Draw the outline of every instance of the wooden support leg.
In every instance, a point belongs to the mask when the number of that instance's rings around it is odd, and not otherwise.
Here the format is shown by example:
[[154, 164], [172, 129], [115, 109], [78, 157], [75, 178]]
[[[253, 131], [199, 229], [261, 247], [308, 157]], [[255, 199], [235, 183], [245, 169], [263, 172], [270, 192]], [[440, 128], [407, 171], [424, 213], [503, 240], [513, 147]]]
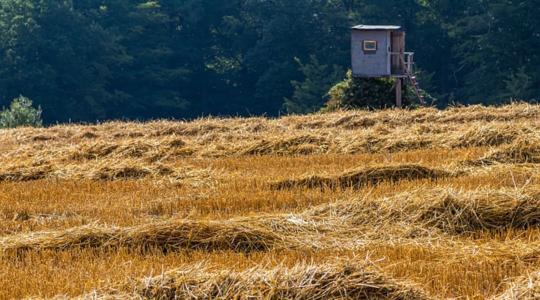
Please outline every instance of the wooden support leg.
[[401, 78], [397, 78], [396, 85], [396, 107], [398, 108], [402, 108], [402, 93], [403, 79]]

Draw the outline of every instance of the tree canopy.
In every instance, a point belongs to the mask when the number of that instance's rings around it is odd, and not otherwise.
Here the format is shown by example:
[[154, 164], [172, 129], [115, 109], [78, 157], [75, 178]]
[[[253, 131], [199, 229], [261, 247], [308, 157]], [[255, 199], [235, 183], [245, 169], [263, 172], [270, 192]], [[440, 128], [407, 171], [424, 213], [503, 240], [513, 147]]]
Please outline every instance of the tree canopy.
[[0, 108], [19, 95], [29, 97], [42, 108], [45, 122], [92, 121], [110, 119], [189, 118], [204, 115], [274, 115], [315, 111], [323, 106], [329, 89], [345, 77], [350, 64], [350, 26], [358, 24], [401, 24], [407, 32], [408, 49], [415, 51], [422, 87], [437, 98], [440, 106], [451, 102], [496, 104], [514, 99], [533, 100], [539, 93], [540, 55], [537, 49], [540, 43], [540, 8], [532, 1], [504, 0], [271, 0], [99, 0], [0, 0]]

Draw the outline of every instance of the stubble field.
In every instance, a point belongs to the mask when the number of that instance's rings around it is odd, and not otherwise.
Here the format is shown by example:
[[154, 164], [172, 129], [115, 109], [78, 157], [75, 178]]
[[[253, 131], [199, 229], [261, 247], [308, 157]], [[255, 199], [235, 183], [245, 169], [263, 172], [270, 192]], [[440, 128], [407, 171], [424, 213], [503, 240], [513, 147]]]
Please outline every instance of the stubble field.
[[356, 111], [266, 119], [203, 119], [190, 122], [110, 123], [95, 125], [64, 125], [41, 129], [0, 130], [0, 298], [167, 299], [336, 299], [513, 299], [540, 297], [540, 105], [515, 104], [496, 108], [477, 107], [453, 108], [443, 111], [427, 108], [416, 110]]

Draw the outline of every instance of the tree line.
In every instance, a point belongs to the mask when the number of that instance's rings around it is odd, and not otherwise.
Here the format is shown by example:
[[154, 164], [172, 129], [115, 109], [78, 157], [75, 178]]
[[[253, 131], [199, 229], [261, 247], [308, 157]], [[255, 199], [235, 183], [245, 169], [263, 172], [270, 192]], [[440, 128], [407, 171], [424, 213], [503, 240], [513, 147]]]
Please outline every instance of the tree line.
[[540, 17], [540, 7], [533, 1], [502, 0], [182, 0], [0, 0], [0, 107], [9, 105], [10, 100], [24, 94], [42, 108], [45, 122], [92, 121], [110, 119], [189, 118], [205, 115], [274, 115], [316, 111], [325, 103], [329, 89], [345, 77], [350, 64], [350, 26], [358, 24], [395, 24], [403, 26], [407, 33], [407, 49], [415, 51], [420, 83], [442, 106], [452, 103], [501, 103], [512, 99], [533, 100], [539, 94], [540, 66]]

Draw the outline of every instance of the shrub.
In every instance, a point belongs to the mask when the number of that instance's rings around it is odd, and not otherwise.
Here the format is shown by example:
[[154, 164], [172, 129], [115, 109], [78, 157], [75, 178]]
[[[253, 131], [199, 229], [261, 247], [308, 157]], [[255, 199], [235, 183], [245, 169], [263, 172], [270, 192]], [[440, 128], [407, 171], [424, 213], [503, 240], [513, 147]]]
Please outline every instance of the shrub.
[[27, 126], [36, 127], [42, 126], [42, 122], [41, 115], [42, 111], [40, 107], [36, 108], [32, 107], [32, 100], [23, 96], [18, 96], [20, 97], [14, 99], [10, 105], [10, 107], [0, 112], [0, 128], [11, 128]]
[[[346, 79], [333, 86], [328, 93], [329, 99], [324, 110], [329, 110], [355, 108], [380, 108], [391, 107], [395, 105], [395, 79], [389, 78], [354, 78], [351, 71], [348, 71]], [[403, 104], [407, 106], [413, 104], [412, 100], [415, 100], [414, 92], [405, 84], [403, 96]]]

